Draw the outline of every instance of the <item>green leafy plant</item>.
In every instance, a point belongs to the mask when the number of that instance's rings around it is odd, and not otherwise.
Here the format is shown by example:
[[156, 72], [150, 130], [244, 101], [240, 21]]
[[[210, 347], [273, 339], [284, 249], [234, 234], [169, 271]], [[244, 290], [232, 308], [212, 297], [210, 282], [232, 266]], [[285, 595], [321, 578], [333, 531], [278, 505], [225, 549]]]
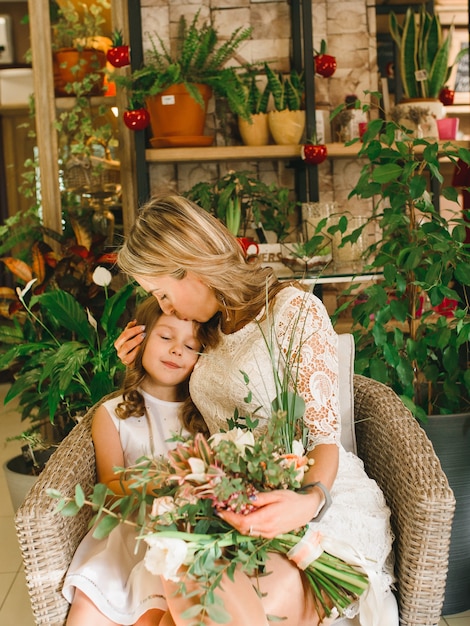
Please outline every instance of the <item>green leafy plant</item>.
[[[93, 37], [103, 36], [103, 30], [106, 20], [104, 12], [110, 9], [111, 5], [109, 0], [96, 0], [92, 3], [78, 2], [71, 0], [62, 0], [60, 5], [51, 18], [53, 32], [52, 43], [53, 51], [62, 48], [74, 48], [81, 50], [91, 46]], [[80, 12], [76, 10], [80, 6]]]
[[[336, 317], [348, 307], [353, 319], [357, 353], [355, 364], [356, 371], [390, 385], [418, 418], [425, 419], [427, 414], [458, 412], [469, 408], [470, 373], [467, 367], [470, 330], [470, 304], [468, 291], [470, 283], [470, 247], [466, 240], [468, 218], [458, 207], [454, 215], [445, 216], [434, 206], [429, 189], [430, 175], [443, 183], [440, 160], [444, 156], [457, 166], [470, 163], [470, 151], [448, 142], [441, 146], [435, 141], [415, 138], [409, 130], [393, 121], [370, 120], [357, 154], [364, 162], [359, 179], [349, 196], [373, 200], [372, 214], [368, 222], [343, 238], [343, 242], [355, 242], [370, 222], [379, 225], [380, 234], [366, 252], [364, 270], [382, 273], [384, 279], [363, 288], [349, 290], [350, 300], [337, 310]], [[441, 188], [441, 195], [457, 203], [459, 190], [452, 185]], [[338, 226], [340, 232], [346, 233], [347, 217]]]
[[22, 420], [29, 420], [30, 426], [25, 432], [35, 432], [49, 422], [53, 423], [52, 432], [54, 440], [60, 440], [73, 426], [79, 416], [105, 393], [117, 387], [122, 367], [112, 343], [130, 317], [138, 293], [131, 284], [120, 288], [118, 275], [113, 277], [107, 268], [113, 268], [116, 254], [105, 251], [102, 237], [95, 237], [79, 220], [67, 221], [62, 234], [43, 227], [37, 214], [31, 209], [26, 215], [10, 217], [7, 224], [0, 227], [0, 251], [3, 263], [10, 273], [10, 285], [0, 288], [0, 311], [3, 321], [0, 325], [0, 371], [9, 372], [12, 383], [5, 402], [18, 397]]
[[242, 42], [250, 38], [251, 28], [237, 28], [226, 41], [220, 42], [218, 31], [211, 25], [206, 23], [198, 27], [199, 12], [198, 10], [189, 26], [183, 14], [180, 19], [176, 52], [173, 54], [158, 34], [156, 34], [157, 43], [151, 38], [152, 46], [146, 57], [144, 66], [128, 76], [113, 74], [114, 82], [128, 90], [130, 100], [134, 106], [143, 105], [147, 97], [157, 95], [174, 84], [183, 84], [194, 99], [203, 107], [203, 101], [194, 83], [202, 83], [212, 88], [216, 97], [226, 98], [231, 109], [235, 113], [245, 117], [245, 93], [243, 84], [234, 67], [225, 67], [226, 63], [233, 57]]
[[448, 80], [454, 64], [458, 62], [464, 54], [468, 54], [468, 49], [459, 51], [453, 63], [449, 65], [449, 61], [454, 25], [450, 27], [447, 36], [443, 36], [442, 28], [438, 14], [429, 14], [423, 4], [416, 14], [411, 7], [407, 9], [402, 25], [394, 11], [390, 13], [389, 21], [390, 33], [398, 47], [399, 59], [398, 69], [400, 74], [404, 96], [408, 98], [438, 98], [440, 92]]
[[136, 295], [133, 284], [125, 285], [105, 301], [101, 314], [98, 319], [71, 294], [60, 289], [55, 289], [38, 294], [31, 294], [34, 278], [23, 289], [17, 288], [18, 298], [22, 306], [11, 319], [11, 324], [2, 328], [2, 338], [8, 337], [9, 349], [0, 356], [0, 370], [11, 369], [14, 380], [5, 398], [5, 404], [18, 396], [22, 419], [28, 419], [34, 427], [38, 428], [48, 420], [54, 425], [59, 440], [73, 427], [81, 415], [105, 394], [115, 390], [119, 383], [119, 376], [123, 369], [113, 344], [125, 325], [121, 323], [129, 300]]
[[305, 87], [303, 73], [299, 73], [294, 70], [288, 76], [281, 73], [276, 73], [267, 63], [264, 65], [268, 83], [268, 87], [273, 97], [274, 106], [277, 111], [287, 110], [299, 110], [303, 108], [304, 95]]
[[267, 185], [249, 172], [243, 171], [230, 171], [214, 183], [206, 182], [197, 183], [190, 190], [186, 191], [184, 195], [212, 213], [226, 224], [230, 231], [235, 235], [245, 236], [247, 231], [253, 224], [257, 227], [261, 224], [265, 230], [274, 231], [281, 242], [288, 234], [290, 227], [289, 216], [293, 214], [296, 203], [290, 199], [290, 189], [279, 187], [274, 184]]
[[255, 68], [251, 68], [246, 74], [242, 74], [240, 77], [244, 85], [245, 93], [246, 113], [244, 117], [248, 119], [253, 115], [256, 115], [260, 113], [267, 113], [270, 93], [269, 85], [266, 83], [263, 88], [260, 88], [260, 80], [258, 72]]

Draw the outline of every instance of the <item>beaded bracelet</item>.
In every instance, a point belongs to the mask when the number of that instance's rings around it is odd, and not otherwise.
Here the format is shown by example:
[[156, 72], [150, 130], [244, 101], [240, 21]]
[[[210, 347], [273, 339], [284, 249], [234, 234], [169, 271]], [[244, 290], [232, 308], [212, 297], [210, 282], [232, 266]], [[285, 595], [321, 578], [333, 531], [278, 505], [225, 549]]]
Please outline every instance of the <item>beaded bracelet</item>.
[[325, 499], [319, 510], [315, 516], [312, 521], [319, 521], [323, 516], [331, 505], [332, 501], [331, 495], [329, 491], [325, 485], [319, 481], [315, 482], [306, 484], [301, 487], [300, 491], [304, 491], [311, 488], [319, 487], [323, 493]]

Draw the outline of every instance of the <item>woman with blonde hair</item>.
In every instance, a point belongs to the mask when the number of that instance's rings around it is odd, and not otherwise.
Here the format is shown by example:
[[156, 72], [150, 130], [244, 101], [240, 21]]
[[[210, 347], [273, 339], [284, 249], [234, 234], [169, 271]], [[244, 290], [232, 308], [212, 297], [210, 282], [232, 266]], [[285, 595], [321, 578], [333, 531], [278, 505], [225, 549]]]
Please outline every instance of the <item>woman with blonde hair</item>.
[[[283, 490], [259, 493], [253, 503], [257, 509], [246, 515], [225, 511], [222, 517], [241, 533], [269, 538], [301, 527], [311, 521], [324, 534], [334, 539], [350, 542], [368, 565], [368, 572], [380, 610], [371, 615], [357, 605], [348, 607], [348, 615], [352, 617], [361, 611], [361, 624], [369, 626], [396, 626], [398, 620], [395, 600], [391, 592], [393, 572], [390, 556], [392, 543], [388, 508], [376, 483], [368, 478], [359, 459], [342, 448], [340, 438], [337, 337], [322, 301], [296, 284], [281, 283], [270, 269], [257, 264], [248, 264], [237, 241], [217, 219], [185, 198], [173, 194], [153, 199], [142, 208], [118, 256], [119, 266], [158, 300], [163, 311], [180, 319], [197, 321], [216, 332], [215, 338], [207, 345], [190, 378], [190, 394], [212, 434], [226, 427], [236, 408], [242, 416], [255, 412], [260, 421], [254, 436], [262, 436], [270, 418], [271, 401], [276, 395], [271, 356], [265, 339], [275, 333], [280, 369], [291, 367], [297, 374], [292, 384], [305, 401], [304, 423], [308, 431], [308, 455], [313, 462], [306, 474], [302, 492]], [[267, 626], [269, 618], [280, 619], [285, 626], [312, 626], [331, 622], [317, 606], [299, 568], [285, 557], [273, 554], [268, 561], [266, 575], [250, 579], [242, 574], [234, 583], [224, 580], [222, 596], [239, 598], [229, 608], [233, 626]], [[188, 625], [180, 614], [198, 598], [175, 595], [175, 584], [166, 583], [168, 612], [161, 624]], [[142, 328], [130, 325], [115, 342], [119, 357], [126, 363], [132, 362], [142, 337]], [[250, 395], [241, 372], [249, 378]]]

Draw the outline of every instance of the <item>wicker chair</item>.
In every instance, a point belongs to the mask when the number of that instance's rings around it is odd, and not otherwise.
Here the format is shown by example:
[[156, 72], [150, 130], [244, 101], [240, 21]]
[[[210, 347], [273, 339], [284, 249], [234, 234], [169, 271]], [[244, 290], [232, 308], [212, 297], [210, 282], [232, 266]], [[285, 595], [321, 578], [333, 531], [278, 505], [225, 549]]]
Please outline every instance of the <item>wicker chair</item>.
[[[397, 588], [400, 622], [403, 626], [434, 626], [439, 622], [444, 596], [451, 528], [455, 505], [455, 499], [432, 447], [424, 432], [392, 391], [384, 385], [360, 376], [354, 376], [354, 407], [358, 453], [363, 460], [368, 474], [378, 482], [392, 511], [392, 522], [395, 536]], [[65, 621], [69, 606], [61, 594], [62, 581], [75, 550], [87, 530], [90, 512], [87, 508], [75, 517], [65, 517], [54, 512], [57, 503], [46, 495], [46, 488], [56, 488], [66, 495], [73, 495], [75, 485], [78, 481], [88, 493], [95, 483], [94, 454], [90, 431], [93, 408], [84, 419], [61, 444], [16, 514], [16, 525], [34, 617], [38, 626], [62, 626]]]

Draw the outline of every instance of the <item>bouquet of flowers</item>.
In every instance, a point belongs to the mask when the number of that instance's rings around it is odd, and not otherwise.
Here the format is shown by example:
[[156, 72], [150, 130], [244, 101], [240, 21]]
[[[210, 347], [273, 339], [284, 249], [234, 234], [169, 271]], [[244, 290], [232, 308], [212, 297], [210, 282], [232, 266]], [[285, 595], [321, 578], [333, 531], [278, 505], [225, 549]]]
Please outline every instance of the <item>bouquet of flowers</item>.
[[[206, 439], [201, 433], [190, 439], [180, 439], [166, 457], [154, 459], [141, 458], [137, 466], [118, 470], [124, 480], [132, 477], [133, 486], [130, 494], [109, 501], [110, 492], [105, 485], [97, 484], [89, 500], [77, 485], [75, 501], [68, 501], [52, 489], [49, 494], [59, 499], [58, 509], [64, 514], [73, 515], [84, 505], [91, 505], [96, 511], [94, 537], [103, 538], [119, 523], [135, 524], [137, 540], [148, 543], [144, 564], [150, 572], [179, 583], [181, 593], [185, 593], [188, 583], [197, 582], [200, 590], [198, 603], [181, 616], [186, 619], [196, 619], [195, 624], [203, 626], [206, 615], [215, 622], [224, 623], [230, 619], [216, 594], [225, 573], [231, 580], [238, 566], [248, 575], [255, 575], [264, 570], [269, 552], [283, 553], [304, 570], [316, 602], [329, 616], [334, 606], [340, 615], [347, 606], [358, 599], [368, 586], [368, 576], [356, 565], [351, 565], [323, 550], [321, 535], [308, 525], [300, 531], [280, 535], [273, 539], [242, 535], [218, 516], [218, 511], [228, 509], [249, 514], [253, 507], [253, 498], [257, 492], [278, 489], [300, 490], [304, 474], [310, 462], [299, 439], [292, 442], [292, 452], [286, 452], [281, 442], [286, 413], [280, 410], [273, 415], [266, 436], [255, 440], [252, 430], [257, 420], [236, 417], [230, 425], [231, 429]], [[246, 428], [240, 428], [243, 420]]]

